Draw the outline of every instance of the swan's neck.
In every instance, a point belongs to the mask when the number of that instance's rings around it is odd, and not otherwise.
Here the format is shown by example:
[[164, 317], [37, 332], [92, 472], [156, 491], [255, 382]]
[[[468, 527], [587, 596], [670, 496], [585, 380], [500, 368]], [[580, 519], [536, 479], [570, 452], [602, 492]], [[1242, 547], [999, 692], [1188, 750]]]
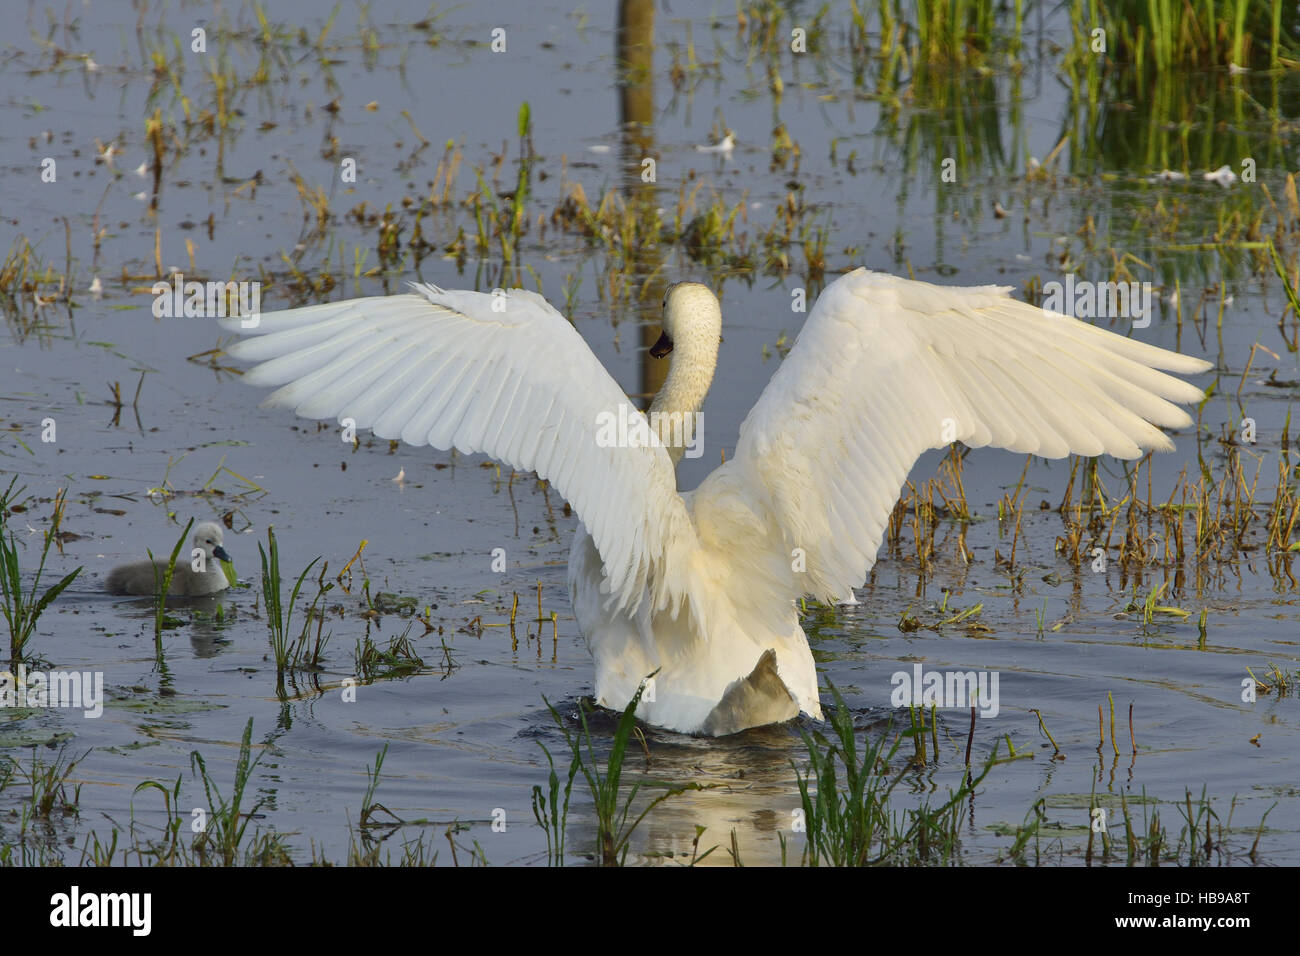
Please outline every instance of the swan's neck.
[[718, 344], [715, 336], [711, 342], [707, 339], [675, 343], [668, 374], [663, 385], [653, 400], [648, 411], [651, 426], [668, 450], [675, 466], [687, 452], [698, 458], [703, 440], [703, 426], [701, 409], [710, 387], [716, 365]]

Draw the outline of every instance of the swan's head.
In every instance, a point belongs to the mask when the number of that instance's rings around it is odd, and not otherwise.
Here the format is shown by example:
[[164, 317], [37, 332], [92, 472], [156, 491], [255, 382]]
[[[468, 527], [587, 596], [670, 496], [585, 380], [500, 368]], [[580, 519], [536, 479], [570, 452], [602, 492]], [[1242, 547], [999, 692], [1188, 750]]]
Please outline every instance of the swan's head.
[[223, 547], [223, 532], [221, 526], [214, 522], [204, 522], [197, 525], [192, 539], [194, 547], [200, 549], [209, 557], [214, 557], [220, 560], [227, 561], [231, 560], [228, 554]]
[[665, 293], [663, 305], [663, 329], [660, 338], [650, 350], [652, 357], [661, 358], [676, 348], [688, 348], [694, 354], [716, 354], [721, 334], [722, 317], [718, 299], [707, 286], [694, 282], [678, 282], [669, 286]]

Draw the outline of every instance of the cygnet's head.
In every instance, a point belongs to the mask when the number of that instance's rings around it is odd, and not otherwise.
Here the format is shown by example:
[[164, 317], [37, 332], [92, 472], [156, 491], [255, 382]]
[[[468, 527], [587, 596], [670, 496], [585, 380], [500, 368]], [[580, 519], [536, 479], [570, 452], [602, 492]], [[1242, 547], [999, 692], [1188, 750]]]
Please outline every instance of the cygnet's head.
[[716, 354], [721, 334], [722, 317], [719, 301], [710, 288], [700, 283], [683, 281], [670, 285], [665, 292], [663, 306], [663, 330], [659, 339], [650, 350], [651, 355], [657, 358], [665, 356], [675, 348], [688, 349], [695, 354]]
[[206, 556], [225, 561], [232, 561], [222, 546], [223, 542], [223, 532], [221, 526], [214, 522], [204, 522], [197, 525], [192, 539], [194, 547], [202, 550]]

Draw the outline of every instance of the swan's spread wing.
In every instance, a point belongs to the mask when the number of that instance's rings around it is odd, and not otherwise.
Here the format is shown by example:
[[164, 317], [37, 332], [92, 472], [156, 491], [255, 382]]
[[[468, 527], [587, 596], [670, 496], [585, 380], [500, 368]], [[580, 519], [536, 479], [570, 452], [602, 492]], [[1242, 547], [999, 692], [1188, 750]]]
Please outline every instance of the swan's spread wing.
[[806, 574], [792, 573], [792, 589], [831, 600], [842, 597], [866, 578], [906, 475], [922, 452], [958, 440], [971, 447], [994, 446], [1055, 459], [1072, 454], [1136, 458], [1146, 449], [1172, 450], [1172, 442], [1156, 427], [1185, 428], [1192, 420], [1174, 404], [1200, 401], [1202, 391], [1157, 369], [1187, 374], [1204, 371], [1210, 363], [1144, 344], [1010, 298], [1006, 287], [947, 288], [858, 269], [829, 285], [819, 298], [793, 348], [742, 425], [735, 462], [756, 505], [780, 530], [774, 546], [805, 551]]
[[359, 299], [261, 315], [258, 326], [244, 330], [239, 317], [223, 320], [223, 327], [255, 336], [226, 349], [236, 359], [260, 362], [244, 376], [250, 384], [280, 387], [265, 400], [312, 419], [349, 418], [383, 438], [489, 456], [550, 481], [582, 518], [604, 561], [605, 586], [618, 608], [635, 608], [646, 585], [652, 586], [656, 604], [675, 603], [683, 592], [682, 574], [687, 562], [669, 553], [694, 546], [694, 530], [676, 486], [673, 464], [663, 446], [619, 447], [603, 438], [601, 413], [639, 415], [573, 326], [538, 294], [516, 289], [497, 296], [413, 284], [414, 294]]

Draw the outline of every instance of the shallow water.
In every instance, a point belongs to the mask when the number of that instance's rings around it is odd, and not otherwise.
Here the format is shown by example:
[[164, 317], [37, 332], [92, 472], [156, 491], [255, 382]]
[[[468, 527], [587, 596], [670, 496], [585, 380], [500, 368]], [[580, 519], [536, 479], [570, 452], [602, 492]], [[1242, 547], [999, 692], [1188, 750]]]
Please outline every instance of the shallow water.
[[[156, 227], [162, 268], [269, 281], [263, 308], [292, 304], [286, 254], [309, 279], [327, 267], [344, 277], [328, 298], [399, 291], [405, 278], [487, 289], [501, 280], [500, 247], [481, 265], [471, 251], [463, 269], [442, 252], [473, 214], [441, 210], [421, 223], [435, 250], [417, 270], [353, 279], [377, 265], [376, 226], [345, 214], [365, 201], [370, 215], [426, 195], [446, 138], [464, 144], [456, 195], [474, 189], [473, 168], [505, 149], [499, 190], [515, 188], [518, 103], [529, 101], [537, 159], [519, 281], [561, 304], [564, 288], [581, 278], [571, 316], [596, 353], [630, 394], [652, 389], [655, 370], [642, 345], [657, 332], [659, 294], [638, 295], [646, 278], [706, 280], [724, 293], [724, 347], [706, 411], [705, 457], [682, 465], [681, 486], [693, 487], [734, 444], [738, 427], [803, 318], [790, 310], [792, 289], [811, 287], [797, 243], [788, 275], [746, 277], [721, 257], [703, 266], [676, 247], [629, 252], [632, 297], [608, 303], [609, 255], [579, 236], [536, 225], [562, 201], [561, 179], [581, 183], [594, 204], [605, 186], [642, 191], [640, 158], [649, 142], [658, 160], [654, 199], [671, 215], [683, 183], [720, 194], [753, 238], [765, 230], [796, 180], [813, 223], [829, 227], [828, 274], [860, 264], [958, 285], [1060, 280], [1068, 264], [1107, 261], [1079, 232], [1088, 222], [1153, 263], [1161, 296], [1180, 286], [1183, 312], [1163, 300], [1142, 340], [1215, 360], [1218, 392], [1203, 409], [1199, 451], [1212, 464], [1224, 455], [1217, 436], [1254, 418], [1261, 500], [1270, 500], [1296, 372], [1280, 283], [1241, 252], [1175, 252], [1173, 243], [1206, 242], [1231, 191], [1207, 182], [1147, 184], [1162, 166], [1125, 161], [1131, 153], [1072, 143], [1055, 184], [1026, 180], [1027, 157], [1047, 157], [1074, 115], [1051, 53], [1029, 50], [1024, 74], [996, 73], [979, 108], [912, 103], [895, 112], [854, 88], [842, 24], [827, 28], [825, 56], [783, 63], [784, 95], [777, 103], [727, 4], [711, 15], [658, 14], [652, 127], [639, 139], [620, 133], [620, 107], [612, 11], [540, 4], [527, 16], [481, 4], [448, 11], [430, 33], [405, 27], [426, 15], [421, 3], [341, 11], [321, 56], [296, 38], [320, 34], [323, 15], [295, 24], [268, 53], [251, 7], [234, 7], [222, 55], [245, 81], [265, 54], [270, 83], [235, 88], [230, 132], [169, 153], [154, 218], [151, 180], [132, 171], [147, 158], [144, 118], [184, 115], [168, 81], [155, 83], [141, 46], [164, 42], [196, 117], [216, 103], [200, 56], [172, 52], [170, 34], [189, 35], [190, 11], [145, 14], [142, 34], [124, 8], [79, 8], [75, 30], [36, 6], [3, 59], [1, 247], [25, 235], [54, 270], [64, 270], [67, 219], [76, 299], [34, 312], [30, 294], [9, 304], [0, 349], [0, 466], [37, 499], [9, 520], [32, 570], [55, 490], [68, 488], [65, 541], [51, 571], [86, 570], [42, 619], [31, 649], [54, 668], [102, 671], [112, 699], [98, 720], [58, 711], [0, 711], [0, 747], [26, 767], [60, 741], [79, 756], [80, 811], [38, 839], [74, 863], [87, 837], [136, 822], [147, 836], [163, 821], [158, 791], [132, 793], [141, 780], [183, 781], [182, 807], [205, 805], [189, 757], [196, 750], [227, 789], [246, 721], [264, 755], [254, 775], [261, 825], [284, 834], [298, 861], [345, 858], [377, 751], [388, 746], [376, 800], [410, 824], [387, 833], [388, 848], [423, 835], [451, 862], [443, 831], [458, 820], [491, 864], [544, 862], [546, 843], [529, 810], [532, 788], [546, 780], [542, 743], [559, 759], [564, 743], [543, 699], [570, 722], [593, 669], [568, 607], [563, 569], [575, 520], [553, 489], [475, 458], [363, 439], [355, 451], [336, 431], [257, 406], [262, 394], [193, 357], [226, 341], [211, 319], [155, 319], [150, 311]], [[1300, 656], [1295, 585], [1257, 547], [1232, 565], [1191, 563], [1160, 601], [1190, 612], [1143, 627], [1118, 562], [1102, 575], [1054, 554], [1061, 501], [1069, 465], [1034, 461], [1014, 574], [994, 559], [1011, 547], [995, 503], [1021, 479], [1022, 456], [977, 449], [966, 460], [969, 565], [957, 556], [958, 522], [939, 524], [935, 568], [921, 586], [910, 543], [884, 550], [857, 606], [810, 611], [807, 626], [822, 676], [842, 691], [860, 725], [879, 733], [891, 716], [891, 675], [913, 668], [997, 672], [1001, 710], [975, 725], [973, 763], [1014, 748], [1034, 756], [996, 765], [971, 802], [962, 845], [967, 862], [1004, 859], [1014, 828], [1042, 807], [1042, 862], [1082, 862], [1091, 793], [1114, 814], [1121, 796], [1155, 798], [1176, 837], [1184, 795], [1205, 793], [1230, 829], [1232, 862], [1243, 863], [1266, 811], [1259, 858], [1272, 865], [1300, 863], [1300, 709], [1295, 692], [1241, 702], [1242, 680], [1274, 664], [1294, 676]], [[799, 857], [794, 767], [805, 763], [803, 721], [714, 741], [646, 730], [648, 758], [635, 743], [628, 770], [634, 779], [715, 785], [664, 802], [637, 831], [633, 859], [689, 858], [700, 825], [700, 849], [736, 838], [746, 863]], [[165, 668], [154, 659], [152, 605], [96, 591], [112, 564], [169, 550], [188, 518], [229, 518], [226, 547], [246, 588], [206, 605], [176, 605], [182, 626], [164, 632]], [[257, 544], [273, 524], [287, 577], [321, 554], [334, 576], [367, 541], [349, 593], [331, 592], [326, 668], [278, 696], [260, 601]], [[372, 591], [413, 596], [439, 630], [409, 635], [428, 667], [413, 675], [364, 683], [348, 704], [340, 687], [366, 634], [382, 645], [408, 627], [398, 614], [364, 617], [363, 576]], [[969, 716], [940, 713], [938, 758], [904, 777], [897, 809], [943, 796], [962, 779]], [[1238, 127], [1260, 150], [1260, 179], [1279, 198], [1297, 145], [1288, 92], [1281, 125], [1251, 114]], [[1156, 500], [1181, 471], [1198, 474], [1198, 433], [1188, 428], [1153, 466]], [[312, 236], [291, 171], [327, 190], [336, 221], [325, 236]], [[590, 801], [577, 793], [570, 844], [576, 862], [594, 850]], [[1170, 234], [1153, 240], [1134, 220], [1161, 203], [1184, 210]], [[773, 168], [769, 142], [778, 122], [801, 147], [800, 168]], [[667, 73], [690, 38], [705, 68], [674, 90]], [[1221, 281], [1232, 299], [1216, 332], [1217, 291], [1199, 323], [1200, 286]], [[1113, 698], [1118, 748], [1098, 746], [1098, 708]], [[731, 127], [740, 143], [728, 159], [694, 149]], [[951, 149], [966, 153], [958, 185], [938, 182], [938, 166]], [[95, 141], [120, 143], [119, 177], [95, 161]], [[981, 602], [981, 629], [936, 623]], [[932, 452], [911, 472], [917, 484], [935, 475], [943, 455]], [[1122, 466], [1109, 460], [1101, 473], [1113, 495], [1125, 488]], [[358, 158], [357, 185], [339, 184], [339, 160]], [[1155, 565], [1141, 575], [1139, 599], [1166, 579]], [[528, 638], [539, 580], [546, 626]], [[517, 643], [505, 626], [514, 592], [521, 600]], [[57, 183], [38, 182], [43, 156], [58, 159]], [[19, 841], [16, 819], [0, 817], [0, 844]], [[507, 52], [490, 52], [491, 28], [505, 23]], [[22, 786], [0, 791], [0, 808], [21, 806]], [[120, 382], [126, 408], [105, 404], [110, 382]], [[1197, 170], [1239, 158], [1207, 150]], [[1120, 110], [1100, 138], [1126, 135]], [[40, 441], [44, 418], [56, 419], [57, 441]], [[491, 572], [494, 548], [507, 551], [506, 573]], [[402, 109], [432, 143], [421, 152]], [[1066, 757], [1055, 761], [1035, 710]], [[607, 747], [613, 723], [601, 718], [593, 729]], [[52, 52], [90, 53], [99, 69]]]

